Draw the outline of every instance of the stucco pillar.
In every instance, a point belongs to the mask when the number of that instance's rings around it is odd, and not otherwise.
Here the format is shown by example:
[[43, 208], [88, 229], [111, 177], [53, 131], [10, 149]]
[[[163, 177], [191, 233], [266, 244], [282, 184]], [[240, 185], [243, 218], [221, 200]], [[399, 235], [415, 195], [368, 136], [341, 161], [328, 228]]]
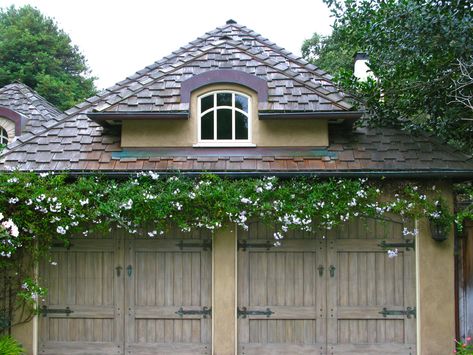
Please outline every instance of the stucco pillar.
[[[431, 237], [429, 219], [423, 218], [416, 222], [419, 233], [416, 243], [417, 296], [417, 320], [418, 354], [425, 355], [437, 355], [452, 354], [454, 349], [455, 323], [454, 263], [454, 244], [453, 225], [446, 241], [436, 242]], [[449, 207], [453, 210], [453, 198], [450, 188], [445, 188], [442, 196], [448, 203]]]
[[231, 355], [236, 354], [236, 336], [237, 332], [236, 321], [236, 313], [237, 255], [237, 232], [235, 224], [228, 224], [221, 229], [215, 232], [213, 242], [213, 299], [212, 316], [213, 320], [212, 327], [213, 354], [218, 355]]

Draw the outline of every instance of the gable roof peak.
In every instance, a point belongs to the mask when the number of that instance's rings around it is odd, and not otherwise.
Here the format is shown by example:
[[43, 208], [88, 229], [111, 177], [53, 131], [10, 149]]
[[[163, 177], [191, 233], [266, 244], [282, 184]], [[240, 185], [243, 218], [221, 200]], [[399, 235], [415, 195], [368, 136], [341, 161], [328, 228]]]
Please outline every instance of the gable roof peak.
[[227, 20], [226, 22], [227, 26], [229, 24], [237, 24], [237, 22], [235, 20], [231, 19]]

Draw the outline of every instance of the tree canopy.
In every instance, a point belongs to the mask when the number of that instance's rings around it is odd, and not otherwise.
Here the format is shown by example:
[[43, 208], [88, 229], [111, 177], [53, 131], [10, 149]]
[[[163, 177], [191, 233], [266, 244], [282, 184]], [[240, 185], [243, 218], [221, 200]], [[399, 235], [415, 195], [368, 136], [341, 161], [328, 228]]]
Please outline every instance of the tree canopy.
[[[364, 103], [371, 114], [368, 123], [372, 125], [392, 125], [405, 128], [426, 130], [468, 152], [473, 152], [473, 122], [469, 120], [473, 117], [473, 111], [467, 100], [473, 96], [472, 72], [473, 66], [473, 3], [468, 0], [325, 0], [335, 18], [332, 36], [324, 38], [316, 35], [304, 43], [303, 52], [306, 57], [320, 67], [335, 74], [340, 84]], [[377, 79], [361, 83], [354, 78], [351, 68], [353, 55], [360, 51], [367, 53], [370, 59], [370, 66]]]
[[0, 87], [18, 80], [31, 87], [53, 104], [62, 109], [67, 109], [86, 98], [95, 94], [96, 90], [94, 83], [95, 78], [89, 76], [90, 72], [85, 59], [78, 47], [72, 44], [69, 35], [59, 28], [54, 20], [45, 16], [36, 8], [27, 5], [19, 8], [11, 7], [4, 9], [0, 9]]

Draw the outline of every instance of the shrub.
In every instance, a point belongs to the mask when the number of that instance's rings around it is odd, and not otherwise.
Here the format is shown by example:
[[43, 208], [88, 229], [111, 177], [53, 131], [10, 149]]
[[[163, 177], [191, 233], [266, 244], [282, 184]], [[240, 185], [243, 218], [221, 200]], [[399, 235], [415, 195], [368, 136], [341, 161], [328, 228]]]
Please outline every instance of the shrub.
[[2, 336], [4, 337], [0, 337], [0, 354], [3, 355], [15, 355], [24, 354], [24, 351], [20, 343], [19, 344], [16, 340], [11, 337], [7, 336]]

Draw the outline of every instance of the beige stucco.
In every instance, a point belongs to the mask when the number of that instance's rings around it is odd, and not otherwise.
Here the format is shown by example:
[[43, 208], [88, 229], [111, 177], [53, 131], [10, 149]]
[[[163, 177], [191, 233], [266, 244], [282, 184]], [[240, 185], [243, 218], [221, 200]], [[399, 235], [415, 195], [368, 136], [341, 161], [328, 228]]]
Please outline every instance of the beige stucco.
[[313, 146], [324, 147], [328, 145], [328, 124], [326, 120], [297, 120], [293, 119], [281, 120], [270, 120], [266, 121], [258, 119], [258, 98], [256, 93], [246, 88], [236, 85], [213, 85], [199, 89], [192, 93], [190, 107], [190, 116], [189, 120], [145, 121], [123, 121], [121, 147], [190, 147], [198, 142], [197, 111], [197, 98], [201, 95], [216, 90], [235, 90], [249, 95], [252, 100], [252, 136], [251, 143], [261, 147], [302, 146]]
[[15, 123], [9, 119], [0, 116], [0, 128], [4, 128], [6, 130], [8, 137], [9, 142], [11, 142], [14, 140], [15, 134]]
[[213, 321], [212, 325], [213, 355], [232, 355], [236, 353], [237, 328], [236, 323], [236, 315], [237, 267], [237, 237], [236, 226], [233, 224], [229, 224], [217, 231], [214, 236], [213, 245], [213, 300], [212, 315]]
[[[454, 243], [453, 226], [447, 241], [437, 242], [432, 239], [428, 220], [424, 218], [416, 222], [419, 233], [416, 243], [417, 294], [417, 323], [418, 345], [418, 355], [437, 355], [452, 354], [454, 349], [455, 326], [454, 259]], [[442, 196], [448, 203], [453, 212], [453, 195], [449, 186], [443, 186]]]

